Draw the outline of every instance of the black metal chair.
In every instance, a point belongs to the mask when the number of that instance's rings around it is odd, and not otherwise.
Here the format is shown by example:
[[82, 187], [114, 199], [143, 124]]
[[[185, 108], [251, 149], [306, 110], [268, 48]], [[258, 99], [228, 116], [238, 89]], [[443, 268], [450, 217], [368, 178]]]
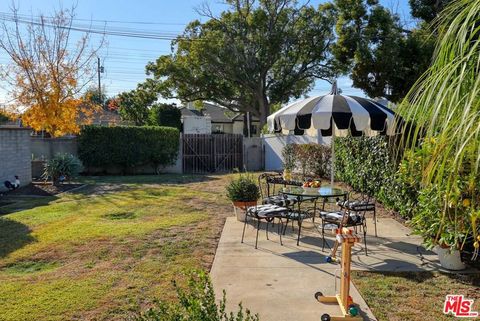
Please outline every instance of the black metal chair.
[[262, 173], [258, 178], [258, 184], [262, 201], [262, 204], [271, 204], [289, 208], [298, 202], [295, 197], [289, 197], [285, 195], [281, 194], [276, 194], [277, 185], [286, 186], [287, 182], [283, 180], [281, 174], [275, 173]]
[[257, 228], [256, 234], [255, 249], [257, 249], [258, 241], [258, 235], [261, 221], [266, 221], [266, 236], [267, 240], [269, 239], [268, 235], [269, 223], [273, 222], [276, 217], [281, 221], [278, 227], [278, 232], [280, 239], [280, 244], [283, 245], [282, 238], [282, 229], [283, 225], [282, 220], [288, 212], [288, 209], [285, 207], [281, 207], [276, 205], [268, 204], [263, 204], [250, 207], [246, 209], [246, 215], [243, 230], [241, 242], [242, 244], [244, 240], [244, 236], [248, 218], [252, 218], [257, 221], [256, 230]]
[[377, 228], [376, 207], [376, 203], [374, 198], [365, 193], [360, 193], [360, 197], [354, 197], [354, 193], [355, 192], [351, 191], [347, 200], [337, 200], [337, 205], [343, 210], [347, 210], [351, 213], [363, 214], [365, 216], [367, 212], [372, 212], [373, 214], [374, 229], [375, 233], [375, 237], [377, 237]]
[[[297, 247], [299, 244], [301, 233], [302, 225], [303, 221], [307, 219], [314, 218], [315, 213], [312, 209], [308, 209], [306, 210], [290, 210], [282, 217], [286, 219], [286, 222], [283, 228], [283, 230], [281, 234], [285, 234], [289, 221], [296, 222], [297, 222], [298, 229], [297, 240]], [[293, 231], [293, 226], [292, 229]]]
[[343, 211], [332, 212], [324, 211], [320, 211], [320, 217], [322, 221], [322, 251], [325, 247], [325, 226], [329, 224], [334, 225], [339, 229], [345, 227], [354, 227], [356, 233], [358, 227], [361, 227], [364, 237], [363, 237], [365, 249], [365, 254], [368, 255], [366, 238], [367, 228], [365, 216], [366, 211], [360, 212], [351, 211], [344, 207]]

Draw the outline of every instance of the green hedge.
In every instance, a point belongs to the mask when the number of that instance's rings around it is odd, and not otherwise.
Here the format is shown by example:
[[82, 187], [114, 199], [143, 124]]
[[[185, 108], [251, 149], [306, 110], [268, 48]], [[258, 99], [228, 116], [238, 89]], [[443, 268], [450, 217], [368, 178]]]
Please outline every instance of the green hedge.
[[177, 157], [179, 146], [179, 129], [169, 127], [147, 126], [142, 127], [130, 126], [104, 127], [102, 126], [85, 126], [82, 130], [78, 138], [78, 156], [86, 167], [98, 167], [119, 166], [125, 170], [136, 166], [150, 164], [155, 166], [157, 170], [164, 166], [173, 165]]
[[388, 208], [392, 209], [400, 213], [404, 218], [412, 218], [412, 209], [416, 206], [419, 188], [417, 187], [418, 177], [412, 177], [412, 173], [401, 170], [404, 165], [403, 163], [399, 165], [393, 160], [392, 149], [387, 138], [380, 136], [375, 137], [355, 137], [335, 138], [335, 150], [336, 156], [335, 167], [337, 179], [351, 185], [354, 189], [368, 194], [374, 197]]

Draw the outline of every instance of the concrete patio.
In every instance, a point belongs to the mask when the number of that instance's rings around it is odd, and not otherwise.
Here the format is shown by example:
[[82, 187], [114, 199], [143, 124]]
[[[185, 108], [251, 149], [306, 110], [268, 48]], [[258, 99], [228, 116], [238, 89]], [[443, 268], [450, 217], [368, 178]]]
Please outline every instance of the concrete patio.
[[[281, 247], [277, 233], [270, 233], [270, 241], [265, 238], [265, 225], [262, 225], [259, 236], [258, 249], [254, 249], [255, 241], [255, 229], [248, 224], [244, 244], [240, 243], [243, 225], [233, 217], [229, 217], [224, 227], [211, 272], [212, 280], [218, 296], [224, 288], [227, 293], [227, 309], [235, 311], [239, 302], [259, 315], [262, 321], [318, 321], [324, 312], [333, 315], [341, 313], [338, 306], [319, 303], [313, 296], [318, 290], [327, 295], [335, 295], [335, 275], [338, 274], [339, 264], [325, 263], [325, 258], [330, 252], [327, 247], [323, 253], [321, 235], [311, 223], [305, 222], [300, 245], [296, 246], [296, 237], [289, 226]], [[372, 220], [367, 221], [369, 229], [367, 236], [368, 257], [365, 255], [363, 244], [356, 244], [353, 250], [352, 270], [395, 271], [439, 270], [440, 266], [435, 253], [425, 250], [421, 245], [421, 238], [412, 235], [410, 230], [391, 218], [378, 218], [378, 237], [374, 237]], [[364, 320], [376, 320], [374, 316], [354, 286], [351, 286], [351, 292], [354, 302], [358, 303]], [[329, 236], [329, 245], [333, 243], [333, 236]]]

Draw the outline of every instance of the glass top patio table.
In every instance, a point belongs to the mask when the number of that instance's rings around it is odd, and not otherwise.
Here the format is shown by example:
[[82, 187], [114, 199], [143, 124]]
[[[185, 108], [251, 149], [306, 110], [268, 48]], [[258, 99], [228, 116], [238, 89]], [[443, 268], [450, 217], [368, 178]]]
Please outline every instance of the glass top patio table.
[[295, 196], [300, 197], [306, 197], [310, 198], [314, 197], [318, 198], [341, 197], [346, 197], [347, 192], [341, 189], [336, 187], [332, 187], [328, 185], [326, 185], [319, 188], [289, 186], [281, 188], [279, 192], [285, 195]]

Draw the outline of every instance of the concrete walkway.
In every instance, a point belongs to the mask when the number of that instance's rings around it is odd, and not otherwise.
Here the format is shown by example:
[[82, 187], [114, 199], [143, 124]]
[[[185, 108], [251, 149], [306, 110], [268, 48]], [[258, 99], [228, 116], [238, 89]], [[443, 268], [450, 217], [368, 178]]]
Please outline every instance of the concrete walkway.
[[[321, 236], [312, 223], [305, 222], [300, 245], [296, 245], [296, 234], [292, 234], [289, 226], [287, 235], [283, 237], [284, 245], [280, 245], [278, 233], [270, 233], [270, 241], [265, 238], [265, 225], [262, 225], [259, 236], [258, 249], [254, 249], [255, 241], [255, 229], [248, 224], [244, 244], [240, 243], [243, 225], [233, 217], [228, 217], [222, 233], [211, 272], [211, 276], [217, 295], [221, 295], [223, 288], [227, 293], [227, 309], [236, 311], [238, 302], [242, 302], [244, 306], [259, 314], [261, 321], [318, 321], [323, 313], [340, 314], [339, 306], [322, 304], [316, 301], [314, 294], [319, 291], [326, 295], [335, 295], [335, 275], [338, 274], [339, 264], [325, 263], [325, 256], [329, 255], [329, 250], [321, 251], [322, 245]], [[368, 256], [365, 255], [363, 244], [354, 247], [352, 268], [357, 270], [398, 271], [436, 270], [440, 269], [436, 254], [425, 250], [420, 244], [422, 239], [411, 235], [409, 229], [392, 219], [384, 218], [378, 221], [378, 237], [373, 236], [373, 223], [370, 218], [368, 222], [369, 231], [367, 238]], [[353, 285], [351, 291], [354, 302], [359, 304], [364, 320], [376, 320], [369, 308]], [[331, 245], [334, 237], [328, 237]]]

